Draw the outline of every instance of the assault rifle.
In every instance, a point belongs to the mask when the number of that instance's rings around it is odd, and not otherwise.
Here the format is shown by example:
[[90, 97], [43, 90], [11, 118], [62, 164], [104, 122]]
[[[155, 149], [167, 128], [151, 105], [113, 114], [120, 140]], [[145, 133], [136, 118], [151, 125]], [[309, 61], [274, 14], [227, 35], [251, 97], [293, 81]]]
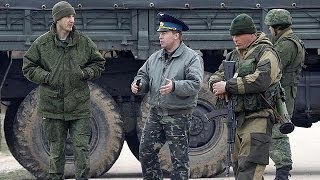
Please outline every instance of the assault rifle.
[[[228, 98], [227, 107], [224, 109], [214, 110], [204, 115], [208, 121], [214, 120], [218, 117], [226, 117], [227, 119], [226, 124], [227, 122], [228, 133], [227, 142], [228, 146], [227, 155], [226, 165], [227, 165], [226, 171], [227, 175], [225, 176], [229, 176], [230, 170], [231, 165], [232, 167], [232, 154], [234, 150], [234, 146], [236, 133], [236, 129], [237, 123], [236, 121], [232, 103], [231, 96], [232, 95], [228, 94]], [[228, 61], [224, 60], [223, 63], [225, 80], [229, 80], [233, 77], [235, 65], [235, 61]]]

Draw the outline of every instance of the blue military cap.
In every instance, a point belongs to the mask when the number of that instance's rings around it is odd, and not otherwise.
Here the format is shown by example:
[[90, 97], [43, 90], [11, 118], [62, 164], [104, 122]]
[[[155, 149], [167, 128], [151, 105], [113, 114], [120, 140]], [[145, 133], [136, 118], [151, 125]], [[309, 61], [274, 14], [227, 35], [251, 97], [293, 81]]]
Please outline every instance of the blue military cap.
[[168, 14], [159, 12], [161, 13], [158, 13], [158, 17], [160, 22], [159, 27], [157, 31], [166, 31], [171, 30], [180, 31], [188, 31], [189, 29], [189, 27], [182, 21]]

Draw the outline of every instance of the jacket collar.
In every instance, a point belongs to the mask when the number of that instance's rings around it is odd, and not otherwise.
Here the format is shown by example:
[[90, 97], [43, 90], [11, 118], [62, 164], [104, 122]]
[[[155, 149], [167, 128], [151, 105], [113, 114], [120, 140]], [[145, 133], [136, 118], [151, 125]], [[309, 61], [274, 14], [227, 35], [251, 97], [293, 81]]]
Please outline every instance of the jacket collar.
[[[72, 30], [68, 36], [67, 38], [70, 42], [69, 41], [68, 46], [73, 46], [79, 43], [80, 38], [80, 34], [78, 30], [77, 30], [75, 26], [73, 26]], [[58, 38], [56, 29], [56, 25], [57, 24], [53, 23], [50, 28], [50, 32], [52, 35], [54, 39], [55, 44], [58, 46], [60, 46], [61, 43], [59, 39]]]
[[[186, 47], [186, 46], [181, 40], [181, 42], [179, 46], [174, 52], [171, 57], [174, 58], [178, 57], [182, 54]], [[166, 53], [165, 49], [162, 49], [161, 52], [161, 59], [165, 60], [165, 53]]]
[[291, 28], [290, 26], [289, 28], [287, 28], [283, 30], [278, 34], [274, 37], [272, 37], [272, 42], [275, 44], [281, 39], [289, 34], [293, 33], [292, 29]]
[[272, 46], [272, 44], [268, 38], [267, 38], [265, 33], [261, 32], [257, 32], [257, 39], [250, 44], [248, 48], [241, 50], [240, 51], [237, 47], [236, 49], [240, 55], [241, 53], [244, 59], [250, 55], [254, 50], [257, 45], [260, 44], [270, 44], [268, 45]]

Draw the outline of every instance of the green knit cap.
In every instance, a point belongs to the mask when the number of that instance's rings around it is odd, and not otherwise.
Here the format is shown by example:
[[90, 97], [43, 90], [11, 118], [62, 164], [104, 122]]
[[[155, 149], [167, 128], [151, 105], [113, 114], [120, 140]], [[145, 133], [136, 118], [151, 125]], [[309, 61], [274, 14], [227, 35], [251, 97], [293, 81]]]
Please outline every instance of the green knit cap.
[[257, 31], [252, 18], [246, 14], [241, 14], [234, 18], [233, 20], [230, 27], [230, 32], [231, 36], [245, 34], [253, 34], [257, 32]]
[[76, 14], [74, 9], [68, 2], [64, 1], [61, 1], [57, 3], [53, 6], [52, 11], [52, 13], [53, 19], [55, 23], [62, 18], [66, 16], [73, 15], [71, 14], [75, 15]]

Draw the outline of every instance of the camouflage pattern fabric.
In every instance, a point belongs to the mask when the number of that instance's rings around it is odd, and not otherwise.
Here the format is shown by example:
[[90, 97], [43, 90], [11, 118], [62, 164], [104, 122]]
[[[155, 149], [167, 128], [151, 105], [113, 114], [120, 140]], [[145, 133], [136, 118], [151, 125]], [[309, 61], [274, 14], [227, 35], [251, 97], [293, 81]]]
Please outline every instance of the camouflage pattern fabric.
[[[274, 44], [274, 48], [280, 56], [281, 62], [283, 66], [283, 76], [281, 80], [281, 84], [285, 90], [286, 100], [286, 105], [289, 114], [291, 118], [293, 113], [294, 107], [294, 102], [297, 92], [297, 86], [299, 77], [301, 72], [305, 57], [305, 51], [304, 46], [301, 42], [299, 38], [294, 34], [290, 27], [277, 34], [274, 38], [272, 38]], [[290, 144], [288, 136], [283, 134], [279, 132], [279, 128], [280, 124], [274, 126], [272, 137], [272, 145], [270, 149], [270, 157], [274, 162], [277, 169], [288, 166], [288, 167], [292, 167], [292, 163], [291, 152]]]
[[[281, 83], [283, 87], [290, 86], [297, 87], [301, 73], [303, 64], [304, 64], [305, 55], [305, 51], [303, 42], [295, 35], [290, 27], [286, 29], [285, 29], [271, 39], [274, 45], [274, 48], [278, 54], [280, 58], [282, 66], [283, 75], [281, 79]], [[291, 91], [293, 92], [286, 93], [286, 96], [293, 96], [294, 99], [296, 95], [296, 91]], [[293, 112], [289, 113], [290, 114]]]
[[94, 43], [90, 38], [73, 28], [65, 42], [60, 41], [56, 36], [56, 29], [54, 23], [51, 27], [50, 31], [41, 36], [36, 39], [23, 57], [23, 64], [22, 71], [25, 77], [32, 82], [39, 84], [39, 105], [37, 106], [40, 117], [45, 117], [49, 118], [71, 120], [76, 119], [89, 118], [91, 115], [90, 93], [87, 81], [99, 78], [104, 69], [105, 60], [100, 53]]
[[189, 141], [189, 133], [191, 118], [191, 114], [180, 114], [168, 116], [164, 116], [158, 115], [155, 112], [151, 111], [150, 115], [147, 120], [144, 128], [142, 134], [139, 151], [139, 159], [141, 163], [143, 175], [143, 179], [148, 180], [163, 180], [163, 174], [161, 170], [158, 155], [159, 151], [166, 141], [169, 146], [172, 164], [171, 179], [176, 180], [185, 180], [189, 179], [189, 175], [190, 169], [188, 153]]
[[283, 89], [284, 87], [286, 97], [286, 101], [285, 101], [287, 109], [288, 112], [290, 117], [292, 117], [294, 109], [294, 104], [297, 91], [297, 86], [284, 86]]
[[288, 166], [290, 167], [292, 166], [291, 151], [288, 135], [282, 134], [279, 130], [279, 128], [281, 124], [277, 123], [278, 124], [275, 124], [272, 130], [272, 141], [270, 149], [270, 157], [273, 161], [275, 163], [276, 169], [280, 169], [279, 168]]
[[89, 159], [89, 142], [91, 130], [90, 126], [89, 119], [83, 119], [68, 121], [57, 119], [43, 119], [44, 131], [49, 142], [50, 153], [49, 170], [49, 179], [55, 180], [59, 180], [63, 179], [64, 173], [65, 159], [65, 155], [66, 141], [68, 130], [69, 128], [70, 137], [73, 143], [73, 150], [75, 161], [75, 167], [76, 171], [75, 173], [76, 179], [88, 179], [89, 175], [90, 164]]
[[[279, 129], [279, 128], [281, 124], [277, 123], [278, 124], [275, 124], [272, 130], [272, 141], [270, 149], [270, 157], [275, 164], [276, 169], [278, 169], [284, 167], [288, 167], [292, 168], [292, 163], [293, 165], [291, 150], [289, 138], [286, 134], [282, 134]], [[294, 108], [294, 97], [293, 97], [291, 92], [291, 88], [296, 88], [298, 87], [285, 86], [284, 89], [285, 89], [286, 97], [286, 104], [289, 115], [292, 117], [292, 113]]]
[[292, 24], [292, 18], [289, 11], [288, 11], [284, 9], [271, 9], [267, 14], [265, 18], [265, 24], [269, 26], [284, 24]]
[[[269, 163], [269, 150], [271, 142], [271, 137], [274, 113], [269, 107], [261, 110], [247, 111], [243, 108], [243, 112], [236, 113], [236, 118], [238, 123], [237, 134], [237, 147], [235, 148], [236, 180], [262, 179], [266, 165]], [[258, 94], [269, 89], [270, 86], [279, 82], [281, 78], [280, 66], [280, 61], [276, 53], [270, 48], [266, 49], [259, 57], [254, 55], [254, 49], [261, 45], [268, 44], [270, 47], [272, 44], [264, 33], [257, 33], [257, 39], [247, 49], [241, 50], [237, 49], [233, 52], [231, 59], [237, 62], [249, 62], [254, 60], [257, 61], [257, 65], [253, 71], [253, 72], [245, 75], [232, 78], [226, 82], [226, 90], [233, 96], [239, 96], [246, 94], [254, 93]], [[211, 76], [208, 83], [209, 86], [212, 90], [212, 84], [219, 80], [223, 79], [224, 71], [223, 67], [221, 65], [218, 71]]]
[[[248, 93], [260, 93], [265, 91], [273, 84], [280, 81], [281, 77], [280, 68], [280, 61], [275, 53], [272, 49], [268, 48], [269, 49], [262, 53], [261, 58], [257, 62], [256, 68], [253, 73], [245, 75], [244, 77], [240, 77], [232, 78], [227, 81], [226, 88], [229, 93], [236, 95], [240, 95]], [[238, 50], [232, 51], [232, 60], [236, 61], [236, 68], [238, 68], [237, 64], [241, 62], [248, 62], [253, 60], [250, 58], [255, 58], [255, 55], [252, 54], [255, 48], [264, 44], [273, 45], [263, 32], [259, 32], [261, 33], [257, 33], [258, 38], [255, 42], [242, 53], [246, 55], [244, 57], [240, 57], [240, 53]], [[218, 71], [213, 74], [210, 78], [208, 82], [210, 89], [212, 89], [212, 85], [218, 80], [223, 78], [224, 70], [221, 64]]]
[[[259, 180], [263, 179], [264, 171], [266, 166], [269, 162], [269, 149], [271, 141], [271, 136], [273, 123], [269, 118], [256, 116], [256, 118], [246, 118], [246, 119], [241, 127], [237, 129], [236, 143], [235, 144], [234, 163], [236, 168], [234, 169], [236, 180]], [[257, 116], [259, 113], [257, 111]]]
[[[200, 90], [204, 72], [202, 58], [198, 53], [188, 47], [181, 41], [179, 46], [172, 54], [166, 51], [164, 48], [152, 54], [139, 70], [132, 83], [135, 83], [139, 78], [141, 86], [137, 94], [145, 93], [149, 92], [150, 96], [148, 101], [151, 108], [149, 117], [146, 122], [145, 127], [142, 133], [139, 155], [144, 179], [152, 180], [163, 179], [163, 175], [160, 166], [158, 155], [159, 151], [166, 141], [169, 146], [172, 164], [171, 179], [179, 180], [182, 179], [188, 179], [190, 170], [188, 154], [189, 141], [188, 138], [192, 111], [197, 105], [198, 94]], [[167, 94], [161, 94], [159, 89], [168, 83], [166, 79], [171, 79], [174, 85], [172, 91]]]

